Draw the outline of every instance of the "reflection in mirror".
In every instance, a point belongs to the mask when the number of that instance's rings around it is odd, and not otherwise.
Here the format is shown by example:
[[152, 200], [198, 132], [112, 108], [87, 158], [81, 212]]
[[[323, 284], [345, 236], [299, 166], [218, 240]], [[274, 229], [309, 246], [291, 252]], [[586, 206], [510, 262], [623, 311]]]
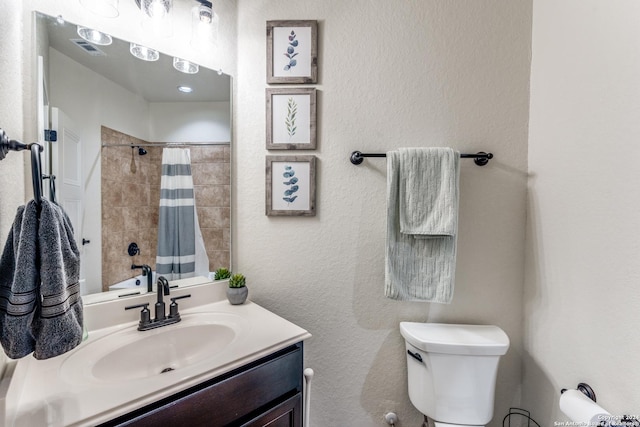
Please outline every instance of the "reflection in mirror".
[[[56, 176], [56, 199], [65, 209], [73, 222], [82, 258], [82, 295], [122, 288], [118, 293], [130, 292], [126, 287], [130, 286], [142, 292], [146, 291], [146, 278], [141, 277], [142, 269], [132, 269], [132, 265], [149, 265], [155, 272], [163, 149], [169, 146], [189, 149], [198, 220], [209, 259], [208, 271], [230, 266], [230, 202], [231, 80], [229, 76], [200, 66], [196, 74], [187, 74], [174, 67], [174, 58], [160, 54], [158, 60], [151, 62], [135, 58], [130, 52], [130, 43], [114, 38], [109, 45], [91, 44], [79, 37], [76, 25], [37, 13], [37, 55], [42, 57], [44, 95], [40, 97], [41, 116], [57, 133], [57, 141], [48, 144], [46, 159], [51, 172]], [[134, 242], [138, 250], [128, 251]]]

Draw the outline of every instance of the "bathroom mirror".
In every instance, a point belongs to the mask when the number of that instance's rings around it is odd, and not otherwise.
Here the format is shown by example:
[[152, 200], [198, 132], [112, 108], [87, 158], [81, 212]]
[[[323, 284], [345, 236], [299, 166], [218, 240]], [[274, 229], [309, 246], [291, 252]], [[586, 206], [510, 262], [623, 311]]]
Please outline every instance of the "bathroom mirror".
[[[132, 264], [155, 266], [162, 151], [164, 147], [184, 147], [190, 150], [196, 207], [209, 261], [209, 270], [230, 266], [230, 215], [231, 76], [193, 64], [181, 64], [199, 68], [196, 74], [179, 72], [173, 58], [158, 52], [158, 60], [146, 61], [133, 56], [131, 43], [114, 37], [109, 45], [90, 43], [78, 36], [78, 25], [36, 12], [37, 55], [39, 59], [39, 107], [45, 128], [57, 130], [57, 141], [48, 143], [45, 161], [56, 176], [56, 199], [66, 210], [73, 223], [82, 259], [81, 287], [83, 295], [92, 294], [107, 291], [112, 295], [144, 291], [146, 283], [135, 278], [143, 272], [131, 268]], [[188, 87], [193, 90], [189, 93], [180, 91], [178, 87]]]

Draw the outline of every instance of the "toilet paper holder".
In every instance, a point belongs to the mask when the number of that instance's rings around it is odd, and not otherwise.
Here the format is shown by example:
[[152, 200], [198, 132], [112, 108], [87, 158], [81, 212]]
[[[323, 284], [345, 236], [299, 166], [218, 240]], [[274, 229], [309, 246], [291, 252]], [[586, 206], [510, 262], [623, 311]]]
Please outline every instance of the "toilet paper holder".
[[[588, 384], [584, 383], [579, 383], [576, 388], [577, 390], [581, 392], [594, 402], [596, 402], [596, 395], [594, 391]], [[564, 388], [562, 389], [561, 390], [561, 394], [565, 392], [568, 389]]]
[[[605, 424], [612, 427], [631, 427], [640, 426], [640, 420], [637, 416], [623, 415], [617, 419], [617, 424]], [[581, 392], [590, 399], [594, 402], [596, 402], [596, 395], [594, 391], [588, 384], [584, 383], [579, 383], [576, 388], [577, 390]], [[561, 390], [561, 394], [568, 390], [564, 388]]]

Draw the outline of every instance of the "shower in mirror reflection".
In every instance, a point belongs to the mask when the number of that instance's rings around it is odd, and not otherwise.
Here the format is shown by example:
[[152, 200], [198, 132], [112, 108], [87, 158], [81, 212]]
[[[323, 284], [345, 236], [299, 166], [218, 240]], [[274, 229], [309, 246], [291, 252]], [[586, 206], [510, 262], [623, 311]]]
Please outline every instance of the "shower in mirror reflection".
[[136, 162], [135, 164], [134, 149], [137, 148], [138, 150], [138, 155], [143, 156], [147, 154], [147, 150], [141, 147], [137, 147], [131, 146], [132, 152], [130, 168], [130, 172], [134, 174], [136, 173], [137, 169]]

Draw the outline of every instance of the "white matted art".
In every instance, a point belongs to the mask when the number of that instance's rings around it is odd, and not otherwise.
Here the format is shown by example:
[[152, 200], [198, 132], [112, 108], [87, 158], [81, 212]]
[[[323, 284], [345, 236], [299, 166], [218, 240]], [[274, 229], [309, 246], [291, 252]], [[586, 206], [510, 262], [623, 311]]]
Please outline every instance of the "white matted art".
[[317, 83], [317, 21], [303, 20], [301, 21], [267, 21], [267, 83]]
[[315, 170], [316, 156], [266, 156], [266, 216], [315, 216]]
[[266, 149], [316, 149], [316, 89], [307, 88], [299, 89], [266, 89]]

